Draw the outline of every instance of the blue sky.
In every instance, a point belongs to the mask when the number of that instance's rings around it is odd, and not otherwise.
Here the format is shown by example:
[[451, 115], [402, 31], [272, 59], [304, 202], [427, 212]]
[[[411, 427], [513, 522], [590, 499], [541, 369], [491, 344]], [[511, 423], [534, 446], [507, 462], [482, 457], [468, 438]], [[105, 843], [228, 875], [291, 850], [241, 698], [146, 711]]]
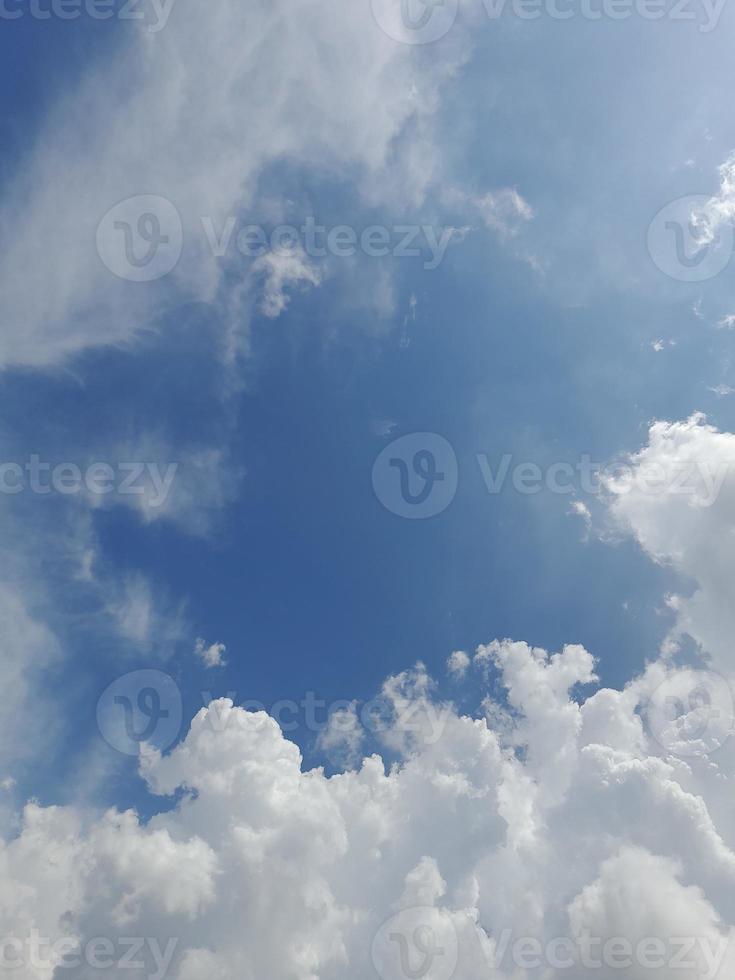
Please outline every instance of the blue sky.
[[[9, 363], [1, 382], [7, 459], [112, 459], [121, 446], [153, 437], [173, 461], [192, 452], [219, 452], [221, 475], [205, 473], [183, 519], [146, 521], [124, 505], [85, 513], [85, 532], [96, 539], [98, 570], [113, 591], [125, 580], [151, 583], [152, 603], [177, 624], [137, 645], [103, 620], [106, 598], [65, 572], [63, 553], [74, 535], [65, 499], [7, 498], [7, 519], [39, 534], [20, 562], [39, 585], [38, 608], [62, 640], [65, 660], [56, 681], [79, 704], [72, 728], [63, 722], [55, 774], [85, 758], [95, 737], [92, 692], [127, 670], [156, 665], [177, 677], [190, 717], [201, 705], [202, 690], [272, 703], [314, 691], [327, 700], [371, 697], [385, 676], [421, 660], [437, 675], [452, 649], [468, 650], [493, 637], [521, 637], [552, 650], [579, 641], [599, 657], [602, 681], [619, 685], [656, 653], [672, 621], [661, 605], [674, 573], [652, 564], [634, 542], [590, 534], [565, 495], [487, 493], [476, 456], [549, 464], [588, 456], [600, 462], [642, 446], [650, 420], [685, 418], [698, 409], [724, 429], [733, 424], [731, 400], [708, 389], [729, 382], [730, 335], [712, 326], [725, 313], [731, 269], [703, 286], [665, 278], [646, 252], [646, 228], [662, 205], [683, 194], [716, 194], [717, 169], [735, 142], [727, 86], [705, 69], [715, 57], [729, 73], [727, 10], [716, 30], [704, 35], [692, 23], [475, 19], [475, 35], [442, 88], [435, 123], [443, 182], [403, 206], [360, 191], [360, 162], [335, 168], [278, 156], [259, 169], [250, 205], [236, 211], [243, 223], [274, 225], [273, 213], [356, 227], [423, 223], [466, 228], [435, 270], [416, 257], [334, 261], [319, 288], [294, 289], [284, 313], [273, 319], [255, 311], [235, 328], [249, 337], [234, 366], [223, 364], [224, 313], [212, 304], [174, 296], [153, 316], [130, 312], [134, 339], [106, 346], [103, 317], [93, 341], [41, 368]], [[4, 24], [2, 111], [7, 181], [12, 181], [80, 79], [105, 70], [105, 58], [131, 44], [130, 23], [26, 19]], [[459, 489], [450, 509], [430, 520], [410, 522], [385, 511], [372, 491], [372, 462], [393, 437], [435, 431], [450, 441], [459, 462]], [[465, 200], [504, 187], [515, 188], [534, 213], [515, 234], [480, 226]], [[227, 667], [206, 672], [191, 654], [198, 635], [227, 645]], [[419, 67], [452, 52], [452, 35], [416, 52]], [[297, 732], [311, 762], [320, 759], [312, 734]], [[228, 275], [235, 281], [249, 260], [235, 254]], [[40, 795], [49, 802], [61, 789], [52, 778]], [[380, 289], [390, 294], [380, 312], [371, 304]], [[167, 194], [166, 179], [138, 190]], [[199, 491], [206, 520], [195, 515]], [[100, 794], [118, 803], [113, 785]]]
[[[100, 980], [100, 970], [122, 974], [126, 941], [143, 936], [132, 980], [481, 980], [649, 978], [640, 944], [664, 951], [655, 975], [673, 974], [677, 941], [692, 939], [680, 980], [727, 980], [735, 970], [734, 686], [735, 381], [734, 364], [735, 138], [732, 4], [704, 0], [113, 0], [0, 0], [0, 879], [0, 963], [21, 980]], [[579, 937], [625, 944], [630, 967], [588, 962]], [[529, 966], [512, 942], [494, 970], [502, 936], [538, 942], [540, 960]], [[52, 954], [38, 962], [38, 935]]]

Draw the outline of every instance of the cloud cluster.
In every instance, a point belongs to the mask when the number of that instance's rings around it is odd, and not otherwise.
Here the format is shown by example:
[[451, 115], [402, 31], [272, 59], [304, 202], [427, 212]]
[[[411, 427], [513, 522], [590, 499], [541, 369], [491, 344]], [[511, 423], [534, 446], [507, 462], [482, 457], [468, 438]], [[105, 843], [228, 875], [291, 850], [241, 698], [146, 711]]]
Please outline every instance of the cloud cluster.
[[[165, 973], [176, 980], [240, 976], [305, 980], [346, 977], [404, 980], [431, 958], [430, 980], [471, 980], [492, 975], [517, 980], [621, 976], [619, 962], [630, 960], [627, 976], [726, 979], [735, 966], [729, 931], [735, 923], [735, 829], [731, 809], [734, 760], [730, 588], [733, 570], [730, 540], [735, 522], [735, 437], [694, 416], [684, 422], [652, 424], [646, 445], [626, 465], [661, 475], [659, 493], [648, 479], [622, 488], [610, 479], [608, 501], [613, 520], [656, 561], [669, 563], [693, 584], [691, 594], [670, 599], [677, 621], [662, 655], [622, 690], [598, 689], [594, 659], [582, 646], [570, 645], [553, 655], [522, 642], [494, 641], [469, 654], [456, 650], [447, 662], [452, 692], [476, 690], [475, 711], [459, 712], [421, 666], [386, 680], [380, 702], [393, 708], [368, 730], [355, 701], [333, 716], [318, 745], [344, 772], [305, 771], [299, 751], [270, 717], [221, 700], [198, 712], [184, 741], [164, 757], [148, 747], [141, 755], [141, 772], [151, 793], [162, 798], [157, 815], [144, 823], [133, 811], [99, 814], [85, 807], [27, 805], [17, 831], [0, 845], [0, 953], [13, 961], [22, 980], [99, 975], [96, 958], [72, 955], [104, 938], [116, 953], [132, 936], [145, 940], [131, 969], [116, 962], [115, 975], [157, 977], [156, 951], [172, 951]], [[16, 594], [5, 592], [0, 607], [7, 626], [4, 682], [15, 693], [0, 710], [0, 735], [16, 763], [21, 754], [18, 719], [30, 710], [31, 674], [58, 655], [55, 638], [33, 620]], [[147, 588], [132, 581], [117, 609], [121, 628], [142, 643], [157, 629]], [[681, 661], [685, 633], [700, 647], [696, 665]], [[215, 663], [224, 651], [201, 641], [198, 656]], [[672, 473], [685, 475], [687, 493], [675, 493]], [[39, 936], [44, 938], [45, 956], [29, 955]]]
[[[68, 935], [82, 947], [92, 937], [147, 937], [135, 977], [156, 974], [148, 951], [154, 938], [162, 950], [176, 940], [169, 971], [178, 980], [239, 976], [247, 978], [406, 978], [428, 952], [437, 959], [424, 975], [444, 979], [450, 953], [457, 980], [481, 977], [589, 977], [589, 957], [598, 956], [597, 977], [620, 976], [610, 956], [637, 949], [628, 977], [649, 977], [654, 964], [683, 958], [682, 980], [731, 976], [735, 958], [728, 935], [735, 916], [735, 827], [726, 807], [717, 821], [707, 804], [731, 789], [727, 765], [705, 756], [681, 760], [656, 741], [641, 714], [650, 696], [676, 669], [657, 664], [622, 691], [592, 691], [594, 658], [579, 645], [552, 655], [521, 642], [501, 641], [479, 648], [473, 662], [480, 675], [495, 673], [506, 692], [503, 725], [459, 714], [448, 705], [430, 713], [435, 690], [421, 667], [388, 681], [382, 692], [400, 706], [412, 703], [412, 736], [386, 728], [385, 741], [401, 755], [388, 767], [378, 753], [364, 759], [358, 769], [327, 778], [322, 770], [303, 771], [299, 749], [285, 738], [273, 719], [221, 701], [198, 713], [185, 740], [167, 756], [144, 750], [140, 768], [152, 793], [179, 800], [143, 825], [133, 812], [96, 816], [69, 808], [27, 807], [21, 833], [0, 850], [0, 935], [26, 941], [34, 928], [51, 942]], [[83, 959], [54, 975], [98, 976]], [[48, 980], [54, 973], [26, 963], [16, 976]], [[532, 948], [544, 949], [542, 972], [524, 967]], [[440, 737], [423, 737], [435, 724], [441, 718]]]
[[[397, 980], [610, 978], [625, 975], [727, 980], [735, 967], [735, 822], [732, 815], [732, 610], [735, 438], [697, 416], [680, 423], [656, 423], [631, 467], [703, 481], [687, 493], [608, 486], [611, 517], [655, 561], [672, 565], [692, 586], [668, 601], [677, 618], [663, 654], [622, 690], [598, 689], [593, 656], [578, 644], [553, 653], [506, 639], [450, 655], [451, 692], [464, 683], [479, 689], [474, 711], [459, 712], [420, 666], [385, 681], [381, 696], [394, 712], [367, 733], [354, 701], [333, 715], [317, 746], [346, 771], [305, 770], [299, 750], [270, 717], [221, 700], [198, 712], [185, 739], [167, 756], [145, 747], [139, 771], [160, 805], [155, 816], [28, 802], [15, 830], [0, 838], [0, 967], [20, 980], [110, 975], [161, 980], [161, 950], [170, 980]], [[203, 228], [220, 238], [228, 220], [261, 205], [261, 184], [270, 166], [312, 168], [357, 191], [363, 204], [402, 209], [420, 204], [441, 166], [431, 127], [442, 85], [463, 59], [463, 34], [428, 57], [382, 34], [367, 3], [278, 0], [177, 0], [162, 31], [137, 30], [58, 101], [0, 201], [1, 295], [0, 364], [53, 365], [88, 346], [125, 343], [175, 305], [191, 300], [218, 304], [236, 330], [256, 307], [266, 318], [281, 315], [295, 289], [320, 286], [325, 274], [303, 253], [265, 255], [249, 267], [219, 261]], [[7, 585], [1, 591], [0, 795], [13, 789], [8, 771], [53, 740], [54, 728], [32, 737], [28, 719], [43, 710], [37, 675], [59, 660], [59, 640], [33, 616], [31, 597]], [[105, 569], [85, 514], [64, 574], [88, 585], [107, 629], [146, 653], [171, 650], [187, 633], [182, 609], [165, 605], [149, 581], [135, 574], [118, 579]], [[178, 459], [185, 465], [169, 496], [90, 502], [90, 506], [131, 505], [147, 523], [165, 517], [205, 533], [211, 513], [229, 501], [235, 480], [220, 449], [179, 453], [151, 437], [133, 458]], [[157, 194], [180, 225], [181, 255], [168, 274], [151, 283], [125, 281], [105, 263], [118, 241], [99, 224], [122, 200]], [[521, 240], [534, 212], [517, 190], [504, 188], [482, 195], [455, 194], [455, 202], [505, 240]], [[707, 244], [735, 214], [735, 165], [730, 158], [721, 168], [721, 189], [700, 215], [700, 240]], [[224, 666], [224, 645], [197, 640], [194, 653], [208, 667]], [[380, 278], [371, 300], [379, 310], [393, 308], [392, 283]], [[697, 668], [677, 662], [687, 636], [695, 640]], [[0, 830], [9, 824], [0, 796]]]
[[[132, 811], [100, 814], [83, 807], [26, 807], [17, 833], [0, 845], [0, 950], [22, 980], [99, 975], [99, 948], [114, 975], [160, 978], [161, 969], [175, 980], [265, 976], [285, 980], [427, 976], [432, 980], [475, 980], [486, 975], [517, 980], [624, 976], [725, 980], [735, 967], [730, 931], [735, 922], [735, 829], [731, 809], [735, 759], [731, 668], [726, 645], [731, 615], [725, 597], [730, 582], [735, 438], [696, 416], [681, 423], [654, 423], [646, 446], [628, 462], [667, 473], [684, 465], [700, 480], [709, 467], [724, 474], [717, 493], [663, 493], [609, 487], [612, 516], [655, 560], [669, 562], [697, 583], [693, 596], [672, 600], [679, 618], [663, 654], [621, 690], [597, 689], [594, 658], [583, 646], [570, 645], [553, 655], [522, 642], [496, 641], [448, 658], [451, 691], [478, 689], [475, 712], [458, 712], [420, 664], [383, 684], [381, 723], [367, 729], [354, 701], [333, 717], [318, 746], [347, 769], [329, 777], [322, 769], [304, 770], [299, 750], [269, 716], [220, 699], [197, 713], [184, 740], [166, 756], [144, 745], [139, 769], [151, 793], [162, 798], [158, 813], [145, 823]], [[47, 649], [54, 643], [7, 599], [4, 603], [20, 631], [15, 647]], [[677, 640], [685, 631], [702, 646], [698, 664], [677, 664]], [[114, 955], [138, 937], [137, 957], [123, 966]], [[45, 955], [30, 955], [42, 936]]]

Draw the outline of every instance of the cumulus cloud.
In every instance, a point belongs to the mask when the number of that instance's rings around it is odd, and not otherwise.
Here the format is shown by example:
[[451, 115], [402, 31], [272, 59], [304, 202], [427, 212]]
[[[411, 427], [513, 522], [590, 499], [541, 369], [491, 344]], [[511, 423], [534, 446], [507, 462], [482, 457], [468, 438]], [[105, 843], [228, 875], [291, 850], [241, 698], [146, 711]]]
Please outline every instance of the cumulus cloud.
[[[509, 703], [508, 729], [502, 737], [482, 718], [461, 715], [435, 698], [435, 685], [419, 670], [389, 679], [383, 689], [404, 709], [411, 706], [412, 738], [395, 729], [407, 724], [405, 711], [379, 736], [401, 755], [389, 766], [376, 752], [354, 769], [328, 778], [320, 768], [305, 772], [299, 751], [266, 713], [250, 713], [224, 699], [198, 712], [184, 741], [167, 756], [144, 749], [140, 769], [152, 793], [177, 799], [145, 824], [132, 812], [96, 815], [69, 808], [26, 807], [21, 833], [0, 849], [0, 934], [25, 940], [36, 929], [51, 941], [66, 937], [79, 952], [74, 976], [97, 975], [86, 960], [93, 937], [108, 937], [116, 955], [123, 937], [147, 937], [134, 977], [158, 976], [156, 964], [169, 949], [168, 975], [180, 980], [231, 976], [289, 978], [404, 978], [432, 956], [430, 978], [472, 980], [487, 974], [516, 979], [590, 976], [590, 956], [600, 961], [594, 975], [620, 976], [620, 957], [632, 960], [627, 975], [641, 979], [652, 974], [642, 959], [661, 963], [653, 975], [667, 976], [686, 942], [684, 977], [726, 980], [735, 964], [728, 935], [735, 916], [735, 858], [730, 808], [716, 821], [707, 798], [727, 789], [733, 776], [711, 758], [680, 759], [654, 738], [645, 716], [646, 701], [672, 668], [658, 667], [621, 690], [582, 693], [594, 680], [594, 658], [578, 645], [553, 655], [519, 642], [495, 641], [477, 651], [497, 669]], [[54, 967], [24, 964], [17, 976], [49, 979]], [[442, 720], [440, 738], [421, 737], [434, 730], [429, 705]]]
[[327, 725], [319, 734], [317, 741], [318, 749], [325, 753], [326, 757], [337, 764], [347, 768], [352, 768], [361, 758], [360, 753], [365, 741], [366, 734], [357, 712], [357, 702], [354, 701], [344, 707], [337, 707], [330, 712]]
[[669, 603], [676, 616], [676, 626], [670, 638], [671, 649], [676, 649], [683, 634], [690, 635], [711, 658], [714, 666], [728, 674], [732, 668], [732, 637], [735, 626], [735, 614], [728, 596], [735, 571], [735, 551], [731, 545], [735, 526], [735, 434], [720, 431], [698, 413], [687, 420], [673, 423], [657, 422], [650, 427], [647, 445], [628, 460], [624, 477], [607, 481], [611, 514], [621, 529], [635, 538], [646, 553], [655, 561], [673, 567], [695, 586], [669, 598]]
[[[677, 637], [687, 631], [703, 647], [697, 668], [676, 666], [674, 645], [622, 689], [598, 689], [594, 656], [573, 643], [554, 654], [522, 642], [499, 640], [479, 646], [473, 657], [476, 711], [458, 712], [421, 664], [385, 680], [373, 713], [350, 701], [334, 711], [316, 747], [345, 770], [328, 777], [322, 769], [305, 770], [299, 750], [269, 716], [217, 700], [196, 714], [186, 738], [166, 756], [144, 745], [139, 768], [151, 793], [162, 801], [152, 817], [30, 803], [0, 846], [0, 939], [21, 980], [52, 980], [65, 953], [74, 976], [99, 976], [94, 956], [121, 958], [131, 936], [146, 940], [136, 953], [136, 978], [194, 980], [204, 977], [367, 978], [402, 980], [432, 955], [431, 979], [474, 980], [486, 974], [516, 980], [620, 976], [620, 961], [635, 980], [673, 972], [687, 980], [727, 980], [735, 966], [729, 933], [735, 922], [735, 831], [731, 810], [734, 772], [732, 670], [727, 648], [731, 559], [733, 437], [696, 416], [683, 422], [653, 424], [646, 446], [628, 461], [632, 478], [610, 477], [607, 501], [617, 525], [657, 561], [669, 563], [696, 583], [694, 594], [674, 599]], [[16, 598], [8, 597], [10, 689], [22, 694], [28, 654], [54, 651], [53, 637], [35, 624]], [[131, 579], [116, 608], [120, 628], [136, 643], [157, 644], [162, 636], [147, 584]], [[21, 699], [11, 699], [0, 714], [3, 736], [17, 752]], [[470, 656], [456, 650], [448, 662], [459, 667], [452, 688], [467, 677]], [[688, 493], [669, 492], [684, 468]], [[40, 951], [31, 947], [36, 936], [49, 940]]]

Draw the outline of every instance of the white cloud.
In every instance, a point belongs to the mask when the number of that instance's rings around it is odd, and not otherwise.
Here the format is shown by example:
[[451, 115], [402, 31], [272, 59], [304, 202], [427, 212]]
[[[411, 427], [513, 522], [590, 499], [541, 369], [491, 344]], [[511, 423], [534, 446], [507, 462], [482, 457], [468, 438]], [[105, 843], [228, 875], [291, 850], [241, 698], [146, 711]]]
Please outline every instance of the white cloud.
[[535, 216], [534, 210], [516, 188], [503, 187], [480, 194], [473, 194], [455, 186], [450, 186], [442, 192], [442, 201], [449, 208], [454, 208], [464, 222], [454, 229], [455, 241], [461, 241], [475, 228], [478, 217], [484, 226], [491, 231], [517, 259], [528, 264], [538, 276], [544, 277], [548, 263], [540, 258], [530, 246], [528, 239], [523, 233]]
[[[7, 583], [0, 587], [0, 689], [3, 693], [0, 699], [0, 772], [3, 776], [2, 788], [9, 791], [15, 783], [9, 771], [18, 774], [18, 768], [36, 753], [47, 749], [53, 742], [59, 722], [57, 711], [50, 701], [44, 679], [48, 676], [47, 671], [59, 662], [60, 646], [56, 637], [47, 627], [32, 616], [18, 591]], [[37, 723], [42, 714], [45, 720], [43, 725]]]
[[317, 741], [317, 748], [323, 752], [333, 762], [346, 768], [353, 768], [361, 759], [360, 753], [365, 741], [366, 734], [357, 712], [357, 702], [353, 702], [344, 707], [339, 707], [331, 711], [326, 727], [320, 732]]
[[[681, 977], [727, 980], [735, 962], [725, 941], [735, 916], [731, 807], [724, 806], [719, 827], [708, 809], [708, 797], [731, 793], [731, 775], [714, 760], [669, 758], [644, 725], [646, 698], [665, 668], [643, 676], [622, 691], [603, 690], [577, 701], [569, 695], [593, 677], [592, 657], [576, 645], [554, 655], [506, 640], [479, 648], [499, 669], [512, 708], [506, 746], [483, 720], [444, 712], [441, 737], [404, 740], [393, 730], [384, 735], [407, 751], [389, 770], [378, 756], [367, 757], [357, 769], [327, 779], [322, 770], [303, 771], [300, 754], [271, 718], [220, 701], [199, 712], [185, 741], [167, 757], [144, 753], [142, 773], [156, 794], [185, 794], [144, 825], [131, 812], [100, 817], [70, 808], [27, 807], [22, 832], [0, 848], [0, 935], [24, 937], [35, 927], [48, 937], [145, 936], [151, 940], [136, 978], [155, 974], [152, 941], [163, 951], [176, 939], [169, 975], [177, 980], [198, 980], [202, 977], [375, 978], [375, 962], [387, 980], [403, 975], [390, 965], [399, 945], [385, 934], [401, 929], [413, 957], [421, 951], [410, 943], [415, 929], [430, 927], [456, 958], [456, 980], [477, 980], [498, 960], [498, 977], [526, 980], [539, 974], [521, 963], [520, 939], [579, 941], [586, 932], [601, 944], [623, 937], [631, 944], [655, 938], [670, 958], [678, 952], [677, 937], [696, 938], [694, 966]], [[385, 689], [412, 706], [420, 723], [431, 702], [431, 684], [420, 672], [388, 680]], [[574, 945], [574, 966], [541, 972], [548, 979], [590, 976]], [[51, 970], [26, 968], [19, 978], [50, 978]], [[91, 977], [95, 971], [81, 964], [75, 975]], [[641, 968], [626, 974], [641, 980], [651, 972]], [[598, 971], [609, 980], [620, 973], [611, 968]], [[441, 959], [430, 976], [443, 978]]]
[[[483, 717], [463, 716], [444, 700], [422, 665], [386, 680], [381, 693], [389, 709], [374, 732], [386, 756], [360, 757], [366, 740], [354, 701], [334, 713], [318, 745], [351, 769], [328, 779], [322, 769], [304, 771], [299, 750], [264, 713], [251, 714], [223, 699], [196, 714], [186, 740], [165, 757], [146, 750], [140, 769], [152, 792], [168, 799], [145, 823], [132, 811], [101, 814], [78, 807], [26, 806], [20, 831], [0, 840], [0, 939], [106, 937], [121, 956], [120, 937], [149, 937], [136, 978], [156, 976], [155, 950], [172, 949], [171, 979], [315, 980], [395, 978], [396, 917], [406, 912], [408, 950], [419, 928], [431, 929], [457, 980], [478, 980], [498, 960], [497, 976], [521, 980], [540, 975], [501, 949], [502, 934], [538, 939], [658, 940], [671, 957], [678, 936], [695, 939], [693, 965], [676, 976], [725, 980], [733, 975], [734, 953], [724, 944], [735, 921], [735, 826], [732, 815], [734, 749], [696, 738], [706, 751], [680, 755], [683, 725], [662, 726], [650, 711], [663, 687], [687, 706], [687, 675], [667, 661], [653, 663], [622, 690], [588, 690], [597, 681], [592, 654], [575, 644], [555, 654], [505, 639], [479, 647], [474, 662], [501, 677], [504, 702], [477, 696]], [[248, 209], [264, 169], [274, 160], [291, 160], [342, 176], [355, 170], [369, 200], [420, 201], [438, 168], [429, 124], [444, 71], [381, 35], [364, 5], [225, 0], [216, 8], [179, 0], [165, 32], [141, 35], [110, 66], [96, 69], [56, 112], [0, 210], [1, 289], [7, 310], [0, 361], [47, 365], [90, 344], [121, 342], [181, 297], [217, 301], [223, 269], [207, 251], [196, 221], [209, 214], [219, 228], [230, 211]], [[687, 632], [731, 683], [735, 437], [695, 416], [683, 423], [655, 423], [633, 469], [691, 475], [692, 493], [648, 492], [610, 480], [610, 509], [619, 527], [657, 561], [669, 563], [695, 583], [695, 593], [671, 599], [678, 623], [667, 652]], [[173, 276], [141, 289], [113, 278], [92, 252], [97, 221], [118, 199], [145, 190], [168, 194], [183, 218], [185, 251]], [[56, 637], [34, 619], [23, 596], [5, 588], [0, 594], [3, 639], [0, 747], [15, 766], [36, 738], [44, 688], [34, 676], [57, 657]], [[100, 589], [106, 611], [128, 642], [144, 650], [167, 649], [184, 634], [180, 610], [162, 611], [151, 582], [133, 574]], [[290, 288], [321, 283], [321, 272], [302, 255], [269, 256], [251, 270], [262, 278], [262, 312], [275, 317], [286, 308]], [[516, 191], [505, 189], [472, 201], [487, 225], [506, 238], [516, 237], [533, 212]], [[707, 230], [733, 216], [735, 163], [727, 162]], [[167, 497], [167, 516], [189, 515], [202, 490], [195, 478], [187, 491]], [[13, 971], [20, 980], [53, 980], [58, 955]], [[541, 964], [543, 980], [589, 977], [589, 968], [576, 958], [572, 968]], [[221, 665], [225, 647], [198, 640], [195, 652], [210, 666]], [[79, 549], [79, 575], [92, 580], [95, 550]], [[468, 654], [455, 650], [447, 668], [459, 677], [468, 670]], [[136, 505], [148, 521], [159, 514], [149, 495]], [[99, 970], [82, 962], [75, 975], [99, 979]], [[384, 282], [379, 305], [392, 309], [391, 284]], [[440, 955], [427, 980], [446, 980]], [[197, 468], [204, 482], [213, 460], [205, 456]], [[628, 972], [636, 980], [651, 976], [639, 963]], [[403, 139], [400, 169], [391, 151]], [[9, 764], [0, 753], [4, 788]], [[620, 976], [610, 967], [594, 975]]]
[[583, 520], [587, 535], [590, 532], [592, 524], [592, 515], [588, 506], [582, 501], [572, 501], [568, 514], [580, 517]]
[[513, 237], [517, 235], [524, 224], [532, 219], [534, 215], [532, 208], [514, 188], [505, 188], [473, 198], [472, 202], [479, 212], [487, 227], [495, 230], [503, 237]]
[[[92, 510], [125, 506], [136, 512], [146, 525], [162, 520], [171, 521], [191, 535], [205, 536], [211, 531], [223, 509], [236, 497], [245, 469], [233, 464], [229, 452], [223, 448], [179, 446], [159, 433], [145, 432], [136, 439], [116, 442], [106, 449], [106, 458], [115, 460], [114, 475], [108, 488], [100, 492], [95, 483], [91, 482], [92, 492], [85, 484], [83, 498]], [[91, 462], [84, 474], [91, 473]]]
[[226, 652], [226, 646], [222, 643], [216, 642], [209, 645], [203, 638], [196, 638], [194, 652], [207, 668], [226, 666], [226, 661], [223, 656]]
[[[443, 193], [443, 200], [449, 206], [454, 206], [464, 212], [474, 212], [479, 215], [484, 225], [498, 234], [501, 239], [512, 239], [519, 235], [525, 225], [534, 218], [534, 212], [531, 206], [515, 188], [503, 187], [481, 194], [471, 194], [457, 187], [448, 187]], [[473, 229], [466, 227], [456, 229], [456, 235], [460, 238]]]
[[470, 665], [470, 658], [466, 652], [457, 650], [452, 652], [447, 660], [447, 670], [449, 674], [458, 679], [464, 677]]
[[[652, 854], [644, 848], [622, 847], [618, 853], [603, 862], [598, 878], [576, 895], [568, 910], [574, 936], [587, 934], [601, 937], [606, 943], [613, 937], [625, 937], [634, 947], [651, 937], [670, 936], [692, 937], [695, 941], [680, 960], [676, 975], [692, 979], [715, 975], [708, 971], [719, 964], [718, 975], [723, 976], [733, 962], [733, 951], [727, 952], [729, 939], [716, 912], [698, 887], [682, 885], [682, 868], [678, 861]], [[626, 969], [626, 975], [638, 980], [649, 975], [660, 958], [655, 946], [649, 944], [651, 949], [636, 967]], [[622, 947], [617, 954], [618, 969], [613, 963], [595, 973], [605, 980], [620, 976], [620, 965], [631, 955]], [[718, 955], [722, 949], [726, 958], [717, 964]], [[571, 975], [590, 975], [580, 969]]]
[[269, 252], [254, 261], [252, 272], [255, 278], [263, 277], [262, 298], [259, 306], [264, 315], [272, 319], [278, 317], [286, 308], [289, 302], [288, 289], [300, 286], [318, 286], [322, 280], [318, 270], [302, 250], [295, 249], [289, 252]]
[[633, 536], [653, 560], [673, 567], [695, 585], [693, 593], [673, 596], [669, 602], [676, 615], [676, 625], [670, 641], [673, 650], [682, 634], [690, 635], [711, 658], [715, 667], [728, 673], [733, 667], [732, 641], [735, 619], [732, 603], [727, 600], [735, 572], [735, 549], [731, 546], [735, 527], [735, 434], [719, 431], [700, 414], [682, 422], [656, 422], [650, 428], [647, 446], [630, 459], [632, 479], [608, 482], [610, 512], [620, 528]]
[[[374, 21], [368, 4], [333, 4], [326, 0], [296, 5], [285, 0], [225, 1], [214, 10], [193, 0], [178, 0], [164, 30], [154, 33], [131, 21], [132, 40], [90, 68], [75, 90], [64, 93], [39, 131], [36, 145], [6, 186], [0, 207], [0, 245], [4, 258], [0, 286], [4, 308], [0, 362], [46, 365], [89, 345], [123, 343], [174, 304], [191, 299], [212, 302], [223, 299], [222, 309], [244, 317], [249, 309], [232, 300], [248, 263], [239, 253], [231, 262], [214, 256], [201, 219], [220, 236], [229, 218], [248, 213], [257, 199], [259, 179], [270, 164], [283, 160], [339, 177], [353, 173], [362, 200], [390, 205], [398, 216], [421, 201], [440, 168], [431, 126], [441, 86], [462, 59], [462, 42], [443, 47], [445, 62], [423, 61], [408, 47], [386, 37]], [[183, 250], [173, 272], [151, 283], [129, 282], [115, 276], [94, 251], [99, 221], [118, 202], [140, 195], [162, 196], [160, 233], [177, 239], [180, 219]], [[271, 316], [284, 307], [283, 285], [297, 281], [281, 261], [271, 272], [263, 310]], [[102, 245], [125, 262], [121, 227], [102, 233]], [[318, 282], [316, 273], [303, 263], [296, 279]], [[135, 230], [137, 211], [131, 205], [123, 219]]]
[[141, 574], [128, 574], [120, 580], [112, 579], [105, 583], [103, 595], [107, 603], [107, 612], [121, 637], [134, 648], [137, 653], [152, 653], [158, 658], [164, 659], [169, 656], [177, 643], [182, 640], [186, 630], [183, 604], [172, 604], [166, 599], [147, 577]]
[[[735, 153], [733, 153], [718, 167], [720, 186], [718, 193], [710, 198], [703, 206], [696, 208], [692, 216], [692, 223], [699, 241], [703, 244], [712, 243], [717, 236], [720, 228], [727, 223], [731, 223], [735, 215]], [[731, 326], [728, 322], [721, 321], [719, 326]], [[725, 321], [731, 319], [726, 316]]]

